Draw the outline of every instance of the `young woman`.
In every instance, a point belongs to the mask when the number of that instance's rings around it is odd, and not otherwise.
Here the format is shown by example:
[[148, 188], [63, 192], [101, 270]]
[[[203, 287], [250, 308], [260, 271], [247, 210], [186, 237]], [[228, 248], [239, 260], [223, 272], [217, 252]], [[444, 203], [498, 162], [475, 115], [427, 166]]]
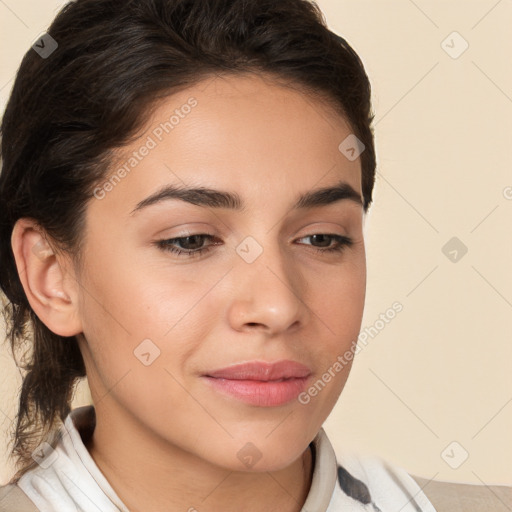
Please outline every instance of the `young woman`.
[[[9, 301], [5, 311], [14, 352], [29, 348], [20, 400], [13, 451], [20, 470], [2, 490], [3, 510], [80, 511], [310, 511], [436, 511], [410, 474], [377, 458], [335, 453], [322, 427], [348, 379], [364, 307], [366, 276], [363, 224], [372, 199], [376, 162], [371, 124], [370, 85], [360, 59], [346, 41], [328, 30], [317, 5], [303, 0], [78, 0], [65, 6], [46, 33], [24, 57], [2, 123], [2, 171], [0, 177], [0, 285]], [[69, 409], [74, 383], [86, 375], [95, 406]]]

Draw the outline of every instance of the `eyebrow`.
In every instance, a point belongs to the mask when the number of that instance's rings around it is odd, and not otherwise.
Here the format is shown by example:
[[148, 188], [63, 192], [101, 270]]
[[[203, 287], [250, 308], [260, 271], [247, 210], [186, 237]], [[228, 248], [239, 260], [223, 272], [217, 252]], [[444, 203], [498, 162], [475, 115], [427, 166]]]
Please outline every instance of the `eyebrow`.
[[[131, 215], [151, 205], [167, 200], [179, 200], [199, 206], [211, 208], [224, 208], [239, 211], [245, 210], [244, 202], [237, 193], [202, 187], [193, 188], [174, 185], [168, 185], [139, 202], [129, 215]], [[341, 181], [333, 186], [321, 188], [306, 192], [299, 196], [291, 209], [310, 209], [315, 207], [329, 205], [342, 200], [349, 200], [363, 207], [363, 201], [361, 195], [348, 183]]]

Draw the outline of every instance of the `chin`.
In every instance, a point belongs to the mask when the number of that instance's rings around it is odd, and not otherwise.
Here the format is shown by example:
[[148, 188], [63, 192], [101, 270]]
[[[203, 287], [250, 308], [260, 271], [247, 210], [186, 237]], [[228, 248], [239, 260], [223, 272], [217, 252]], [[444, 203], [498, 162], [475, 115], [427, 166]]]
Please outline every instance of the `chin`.
[[263, 436], [261, 442], [256, 441], [252, 442], [250, 441], [243, 442], [230, 440], [230, 442], [219, 446], [220, 453], [212, 454], [216, 461], [212, 460], [210, 461], [231, 471], [244, 472], [273, 472], [285, 469], [302, 456], [308, 446], [307, 442], [303, 447], [299, 442], [285, 446], [278, 440], [274, 442], [265, 441]]

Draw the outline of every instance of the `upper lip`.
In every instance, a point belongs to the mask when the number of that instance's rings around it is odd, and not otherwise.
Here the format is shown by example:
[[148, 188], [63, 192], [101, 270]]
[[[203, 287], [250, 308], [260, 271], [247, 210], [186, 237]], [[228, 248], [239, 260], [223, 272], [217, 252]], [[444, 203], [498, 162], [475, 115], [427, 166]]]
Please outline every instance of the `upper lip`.
[[311, 370], [306, 366], [300, 363], [289, 360], [283, 360], [271, 363], [263, 361], [255, 361], [232, 365], [228, 367], [209, 372], [205, 375], [209, 377], [237, 380], [248, 380], [269, 381], [293, 378], [303, 378], [307, 377], [311, 374]]

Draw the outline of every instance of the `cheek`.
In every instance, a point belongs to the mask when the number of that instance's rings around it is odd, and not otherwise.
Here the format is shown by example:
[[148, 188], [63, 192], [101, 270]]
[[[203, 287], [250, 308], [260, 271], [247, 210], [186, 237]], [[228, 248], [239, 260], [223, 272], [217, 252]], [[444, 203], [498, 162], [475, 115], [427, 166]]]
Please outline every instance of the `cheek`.
[[[144, 272], [123, 267], [122, 271], [117, 268], [107, 276], [96, 275], [89, 280], [88, 287], [91, 293], [85, 294], [82, 311], [85, 338], [87, 342], [86, 357], [89, 361], [87, 372], [94, 400], [113, 399], [140, 418], [145, 418], [151, 423], [165, 417], [168, 425], [175, 424], [177, 418], [187, 416], [192, 405], [182, 385], [185, 381], [183, 373], [189, 358], [196, 349], [203, 335], [197, 328], [197, 323], [186, 315], [188, 302], [179, 291], [162, 293], [163, 283], [150, 283]], [[127, 279], [126, 275], [132, 275], [133, 279]]]
[[335, 338], [340, 342], [346, 342], [348, 338], [357, 337], [361, 324], [364, 307], [366, 291], [366, 268], [364, 254], [359, 251], [338, 266], [327, 267], [323, 270], [321, 275], [306, 276], [309, 286], [309, 303], [316, 314], [321, 325], [325, 327], [327, 339]]
[[159, 339], [165, 336], [193, 305], [195, 288], [188, 280], [175, 273], [171, 275], [167, 269], [157, 267], [149, 261], [145, 261], [137, 257], [137, 252], [132, 248], [126, 246], [123, 250], [98, 252], [88, 260], [89, 270], [86, 286], [86, 300], [96, 302], [104, 312], [102, 319], [107, 325], [128, 335], [134, 344], [137, 339], [152, 338]]
[[[364, 259], [359, 257], [336, 269], [332, 268], [328, 272], [329, 276], [322, 279], [311, 280], [310, 290], [309, 305], [314, 312], [318, 327], [319, 337], [319, 342], [315, 349], [315, 358], [318, 362], [316, 380], [304, 400], [306, 409], [318, 411], [330, 411], [335, 404], [347, 380], [353, 364], [358, 337], [360, 332], [365, 300], [366, 276], [366, 269]], [[311, 414], [318, 414], [323, 417], [323, 413], [316, 412]]]
[[184, 272], [184, 267], [172, 272], [168, 268], [156, 268], [150, 264], [138, 261], [125, 250], [117, 254], [99, 251], [87, 261], [89, 271], [84, 283], [80, 309], [85, 337], [90, 347], [89, 356], [93, 360], [97, 378], [102, 386], [110, 390], [128, 371], [129, 375], [120, 390], [131, 383], [138, 388], [132, 392], [151, 395], [151, 388], [158, 393], [161, 378], [169, 379], [166, 368], [180, 380], [181, 369], [206, 336], [216, 317], [211, 308], [206, 310], [200, 299], [212, 285], [206, 279], [194, 280], [190, 278], [191, 271]]

